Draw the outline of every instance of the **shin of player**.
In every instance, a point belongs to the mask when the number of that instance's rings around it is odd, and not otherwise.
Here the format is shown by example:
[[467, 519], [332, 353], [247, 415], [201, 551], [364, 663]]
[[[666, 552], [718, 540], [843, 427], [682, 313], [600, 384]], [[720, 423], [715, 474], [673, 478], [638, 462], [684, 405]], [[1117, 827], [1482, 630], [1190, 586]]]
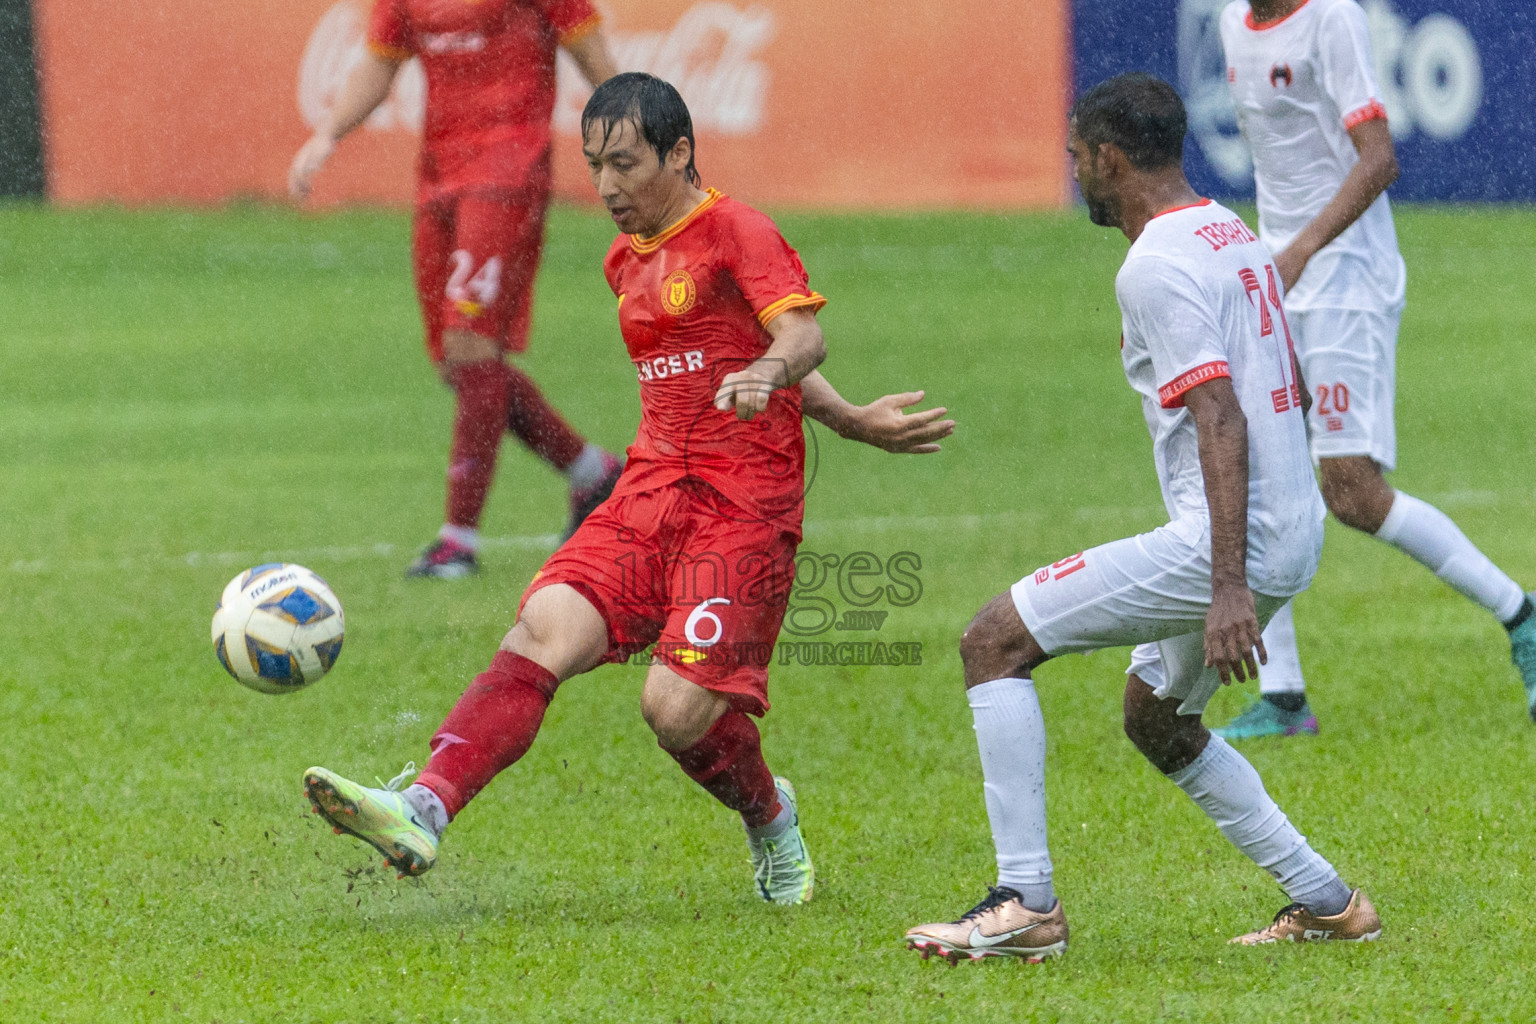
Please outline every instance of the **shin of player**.
[[[1525, 684], [1528, 711], [1536, 717], [1536, 616], [1523, 589], [1473, 544], [1450, 518], [1430, 504], [1393, 488], [1383, 476], [1395, 466], [1395, 354], [1407, 283], [1386, 191], [1400, 172], [1372, 57], [1367, 15], [1355, 0], [1236, 0], [1220, 16], [1220, 33], [1239, 125], [1251, 146], [1257, 185], [1260, 237], [1272, 250], [1285, 293], [1284, 308], [1313, 401], [1308, 420], [1324, 498], [1336, 519], [1397, 548], [1495, 617], [1507, 630], [1513, 660]], [[1261, 698], [1218, 732], [1228, 738], [1316, 733], [1318, 724], [1307, 703], [1293, 621], [1287, 609], [1264, 634], [1272, 662], [1261, 673]]]
[[1269, 926], [1234, 941], [1374, 939], [1380, 924], [1364, 895], [1350, 890], [1276, 806], [1251, 765], [1200, 722], [1204, 706], [1220, 684], [1254, 676], [1264, 655], [1260, 630], [1277, 609], [1309, 584], [1321, 554], [1323, 505], [1312, 476], [1290, 343], [1281, 316], [1271, 255], [1232, 212], [1194, 194], [1182, 172], [1185, 109], [1172, 87], [1148, 75], [1124, 75], [1086, 91], [1074, 108], [1068, 137], [1076, 176], [1093, 223], [1119, 228], [1133, 244], [1115, 283], [1122, 314], [1122, 359], [1128, 383], [1141, 398], [1169, 523], [1154, 531], [1068, 556], [1025, 577], [981, 610], [962, 637], [961, 651], [984, 774], [986, 802], [997, 852], [999, 884], [959, 921], [919, 926], [905, 935], [909, 947], [955, 959], [1007, 955], [1035, 961], [1060, 953], [1067, 941], [1066, 919], [1053, 889], [1045, 826], [1045, 727], [1031, 674], [1040, 664], [1062, 654], [1135, 644], [1124, 697], [1124, 731], [1149, 762], [1197, 803], [1236, 848], [1277, 879], [1293, 901]]

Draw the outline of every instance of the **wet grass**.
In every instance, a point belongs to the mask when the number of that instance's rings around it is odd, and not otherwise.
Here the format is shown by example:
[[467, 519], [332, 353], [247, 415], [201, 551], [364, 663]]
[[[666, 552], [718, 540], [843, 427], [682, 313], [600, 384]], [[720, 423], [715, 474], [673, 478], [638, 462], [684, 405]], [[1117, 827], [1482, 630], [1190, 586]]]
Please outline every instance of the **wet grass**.
[[[368, 778], [424, 756], [426, 738], [494, 648], [564, 511], [559, 480], [523, 452], [507, 451], [487, 517], [487, 572], [460, 585], [405, 584], [399, 569], [438, 524], [450, 403], [421, 356], [401, 214], [369, 211], [314, 217], [252, 207], [212, 213], [0, 209], [0, 623], [0, 701], [10, 840], [0, 878], [0, 1020], [273, 1022], [1410, 1019], [1528, 1018], [1535, 740], [1498, 625], [1391, 550], [1332, 526], [1322, 572], [1297, 611], [1322, 736], [1247, 748], [1283, 807], [1381, 908], [1387, 931], [1375, 947], [1232, 950], [1223, 940], [1266, 920], [1285, 900], [1119, 734], [1122, 651], [1065, 660], [1038, 673], [1048, 723], [1053, 855], [1074, 934], [1067, 958], [1041, 967], [924, 965], [897, 944], [905, 926], [962, 912], [993, 878], [975, 747], [959, 682], [955, 638], [980, 603], [1041, 563], [1161, 521], [1141, 411], [1120, 376], [1112, 282], [1125, 243], [1076, 216], [782, 217], [828, 305], [829, 378], [853, 399], [922, 386], [962, 422], [942, 456], [900, 460], [820, 433], [805, 548], [827, 554], [917, 555], [920, 598], [888, 609], [880, 634], [823, 636], [922, 643], [921, 667], [776, 666], [765, 734], [771, 764], [796, 780], [820, 879], [814, 903], [794, 911], [763, 906], [751, 894], [739, 826], [658, 752], [636, 711], [640, 669], [609, 667], [564, 688], [531, 755], [479, 798], [448, 835], [439, 867], [418, 882], [397, 882], [366, 849], [306, 816], [298, 776], [312, 762]], [[1440, 504], [1517, 577], [1536, 582], [1532, 404], [1536, 216], [1527, 210], [1404, 209], [1399, 222], [1412, 282], [1400, 353], [1400, 486]], [[611, 227], [587, 211], [554, 216], [528, 366], [575, 423], [604, 444], [623, 445], [638, 421], [635, 387], [599, 267]], [[237, 570], [276, 555], [324, 573], [346, 602], [350, 635], [335, 673], [308, 691], [278, 699], [244, 691], [221, 673], [206, 638], [218, 590]], [[1232, 713], [1247, 695], [1227, 692], [1211, 715]]]

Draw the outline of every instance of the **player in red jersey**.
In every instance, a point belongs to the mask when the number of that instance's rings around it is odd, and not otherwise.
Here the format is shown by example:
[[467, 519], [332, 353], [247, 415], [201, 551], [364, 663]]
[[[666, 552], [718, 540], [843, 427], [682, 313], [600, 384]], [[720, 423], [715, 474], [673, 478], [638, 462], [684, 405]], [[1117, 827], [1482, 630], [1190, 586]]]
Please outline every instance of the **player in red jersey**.
[[862, 408], [845, 402], [815, 369], [826, 353], [815, 313], [826, 301], [810, 287], [799, 258], [767, 217], [716, 192], [698, 188], [691, 121], [677, 90], [653, 76], [630, 72], [598, 88], [583, 113], [584, 148], [597, 190], [621, 231], [604, 264], [617, 296], [623, 338], [638, 375], [643, 417], [618, 487], [534, 577], [513, 627], [487, 671], [476, 678], [432, 740], [432, 757], [415, 784], [401, 792], [363, 787], [321, 767], [308, 770], [304, 786], [313, 806], [337, 828], [372, 843], [401, 874], [418, 874], [433, 866], [442, 829], [491, 779], [528, 751], [557, 687], [568, 678], [655, 645], [640, 707], [661, 745], [691, 777], [745, 822], [758, 893], [772, 903], [795, 904], [810, 898], [815, 873], [799, 832], [794, 789], [769, 772], [752, 718], [767, 712], [767, 666], [789, 596], [803, 510], [804, 462], [802, 412], [848, 436], [894, 452], [933, 452], [954, 427], [941, 408], [903, 415], [923, 394], [890, 395]]
[[509, 427], [529, 448], [568, 477], [571, 511], [567, 534], [606, 496], [621, 469], [618, 460], [571, 429], [529, 378], [505, 359], [527, 347], [532, 297], [550, 191], [551, 116], [555, 97], [555, 49], [563, 47], [594, 86], [615, 72], [589, 0], [374, 0], [368, 33], [369, 53], [355, 66], [329, 119], [299, 151], [290, 169], [290, 190], [301, 199], [340, 139], [361, 124], [387, 96], [401, 63], [413, 56], [421, 60], [427, 79], [427, 104], [416, 200], [413, 260], [429, 355], [457, 399], [448, 472], [446, 521], [437, 539], [409, 569], [407, 575], [455, 578], [477, 570], [478, 526], [492, 477], [501, 437]]

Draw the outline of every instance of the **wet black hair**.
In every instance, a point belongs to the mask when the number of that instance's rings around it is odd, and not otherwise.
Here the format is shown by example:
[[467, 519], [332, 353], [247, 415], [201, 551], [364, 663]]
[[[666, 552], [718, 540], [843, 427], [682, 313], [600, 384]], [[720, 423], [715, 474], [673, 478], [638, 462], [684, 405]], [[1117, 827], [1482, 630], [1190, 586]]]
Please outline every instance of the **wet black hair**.
[[1150, 74], [1135, 72], [1120, 75], [1099, 83], [1088, 90], [1073, 105], [1070, 116], [1078, 136], [1092, 149], [1109, 142], [1122, 150], [1133, 167], [1146, 171], [1182, 164], [1187, 122], [1185, 107], [1175, 89], [1165, 81]]
[[644, 72], [625, 72], [608, 79], [596, 89], [583, 110], [581, 124], [583, 139], [594, 122], [601, 125], [605, 143], [620, 124], [627, 121], [634, 122], [645, 140], [655, 151], [659, 160], [664, 161], [679, 139], [686, 138], [690, 143], [690, 157], [686, 172], [688, 181], [697, 186], [700, 182], [692, 152], [696, 147], [691, 116], [677, 89], [664, 80]]

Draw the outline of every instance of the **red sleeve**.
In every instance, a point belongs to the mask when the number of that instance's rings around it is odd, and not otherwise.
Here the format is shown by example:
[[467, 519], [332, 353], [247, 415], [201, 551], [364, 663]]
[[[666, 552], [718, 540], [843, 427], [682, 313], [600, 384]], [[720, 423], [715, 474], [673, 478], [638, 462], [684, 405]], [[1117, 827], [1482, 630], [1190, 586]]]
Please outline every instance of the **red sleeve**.
[[600, 24], [600, 16], [590, 0], [539, 0], [544, 16], [555, 31], [562, 45], [573, 41], [587, 34]]
[[779, 314], [793, 308], [809, 308], [813, 313], [826, 305], [826, 299], [810, 288], [807, 274], [797, 252], [791, 247], [768, 217], [747, 207], [740, 207], [731, 221], [733, 237], [730, 245], [722, 246], [726, 267], [761, 324], [765, 326]]
[[367, 35], [367, 44], [370, 51], [376, 55], [389, 60], [404, 60], [412, 56], [410, 31], [398, 0], [375, 0], [370, 14]]

